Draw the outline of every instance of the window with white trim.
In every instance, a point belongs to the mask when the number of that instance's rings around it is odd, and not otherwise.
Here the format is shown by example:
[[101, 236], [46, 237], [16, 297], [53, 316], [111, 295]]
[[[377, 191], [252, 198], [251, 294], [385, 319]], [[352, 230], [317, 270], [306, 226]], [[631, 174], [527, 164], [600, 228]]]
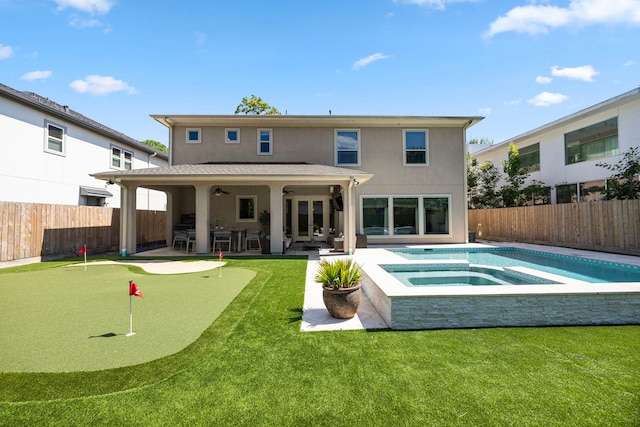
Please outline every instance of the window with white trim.
[[189, 143], [201, 143], [201, 129], [197, 128], [189, 128], [187, 129], [186, 130], [186, 142]]
[[66, 130], [64, 126], [57, 125], [52, 123], [48, 121], [45, 121], [45, 144], [44, 151], [55, 154], [64, 155], [66, 148], [65, 144]]
[[403, 130], [404, 154], [404, 165], [429, 165], [428, 140], [428, 130]]
[[240, 130], [238, 129], [225, 129], [225, 143], [239, 143], [240, 141]]
[[257, 155], [272, 155], [273, 151], [272, 130], [270, 129], [257, 129]]
[[112, 146], [111, 151], [111, 167], [117, 169], [121, 169], [128, 170], [132, 169], [133, 157], [133, 153], [123, 150], [116, 146]]
[[361, 206], [361, 221], [363, 234], [370, 236], [393, 236], [450, 235], [451, 195], [399, 195], [397, 196], [363, 196]]
[[256, 222], [256, 216], [257, 196], [236, 196], [236, 222]]
[[335, 130], [335, 165], [338, 166], [360, 166], [360, 130], [350, 130]]

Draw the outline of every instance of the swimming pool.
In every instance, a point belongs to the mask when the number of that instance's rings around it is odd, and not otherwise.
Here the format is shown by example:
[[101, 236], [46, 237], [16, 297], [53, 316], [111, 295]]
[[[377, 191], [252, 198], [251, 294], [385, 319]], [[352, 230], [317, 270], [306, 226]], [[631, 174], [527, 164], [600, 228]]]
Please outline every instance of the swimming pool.
[[[359, 249], [354, 256], [364, 272], [363, 288], [368, 298], [388, 325], [397, 330], [518, 326], [598, 325], [640, 324], [640, 266], [613, 263], [589, 258], [590, 252], [577, 250], [556, 252], [568, 254], [547, 254], [541, 251], [481, 244], [412, 248], [375, 248]], [[491, 272], [496, 286], [476, 286], [483, 280], [464, 277], [459, 281], [450, 277], [460, 276], [460, 272], [477, 276], [486, 273], [488, 269], [502, 272]], [[525, 280], [519, 284], [505, 284], [502, 270]], [[407, 278], [411, 284], [403, 283], [403, 277], [393, 277], [397, 273], [404, 274], [403, 270], [410, 273]], [[539, 283], [538, 278], [548, 282]]]
[[410, 260], [451, 260], [464, 261], [477, 265], [500, 267], [525, 267], [582, 281], [592, 283], [640, 282], [640, 267], [561, 255], [550, 254], [542, 252], [517, 248], [475, 248], [473, 249], [391, 249], [390, 251]]

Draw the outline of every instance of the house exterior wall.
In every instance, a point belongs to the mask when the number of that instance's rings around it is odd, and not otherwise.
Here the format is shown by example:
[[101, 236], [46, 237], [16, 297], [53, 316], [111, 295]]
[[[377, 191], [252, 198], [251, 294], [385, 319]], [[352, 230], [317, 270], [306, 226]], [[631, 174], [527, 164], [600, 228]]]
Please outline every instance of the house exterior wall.
[[[269, 162], [273, 163], [302, 162], [336, 166], [335, 131], [357, 129], [360, 133], [360, 164], [346, 167], [374, 174], [373, 178], [365, 184], [356, 187], [356, 211], [361, 213], [356, 218], [356, 228], [359, 233], [367, 234], [362, 225], [362, 200], [366, 197], [379, 197], [420, 196], [442, 196], [450, 199], [448, 224], [449, 230], [447, 234], [383, 235], [369, 235], [368, 240], [372, 243], [422, 242], [429, 243], [456, 243], [465, 242], [467, 238], [466, 213], [465, 128], [430, 126], [427, 121], [421, 126], [366, 126], [356, 123], [352, 126], [311, 126], [307, 127], [277, 126], [270, 127], [252, 126], [174, 126], [171, 132], [173, 136], [171, 150], [172, 165], [212, 162]], [[428, 130], [429, 165], [404, 165], [404, 131], [413, 129]], [[258, 195], [258, 211], [268, 209], [268, 187], [259, 185], [232, 187], [234, 196], [212, 198], [211, 212], [233, 213], [233, 204], [238, 190], [244, 195]], [[269, 155], [257, 155], [258, 129], [272, 129], [273, 154]], [[240, 129], [240, 143], [225, 143], [225, 131], [228, 127]], [[186, 143], [187, 129], [199, 129], [201, 133], [201, 143]], [[311, 187], [297, 190], [296, 195], [313, 193], [328, 195], [328, 188], [321, 189]], [[225, 224], [233, 223], [232, 218], [222, 217], [221, 222]], [[188, 196], [181, 199], [193, 201], [193, 196]]]
[[[585, 110], [584, 114], [578, 113], [548, 125], [548, 131], [543, 125], [540, 130], [530, 132], [477, 152], [473, 155], [480, 165], [489, 160], [502, 172], [500, 161], [508, 159], [509, 144], [512, 142], [520, 149], [536, 143], [540, 143], [540, 170], [531, 172], [525, 186], [536, 180], [540, 181], [549, 186], [554, 186], [560, 184], [575, 184], [603, 180], [611, 176], [612, 172], [602, 167], [596, 166], [597, 163], [617, 164], [622, 158], [624, 153], [632, 147], [640, 147], [640, 96], [637, 92], [627, 96], [622, 104], [618, 102], [604, 103], [600, 106], [595, 106]], [[619, 154], [614, 156], [565, 165], [565, 134], [615, 117], [618, 117], [618, 138]], [[555, 188], [552, 188], [552, 203], [556, 202]], [[505, 184], [503, 179], [500, 185]]]
[[[14, 202], [78, 205], [86, 205], [86, 198], [80, 194], [80, 186], [106, 190], [114, 196], [105, 198], [107, 206], [115, 208], [120, 207], [120, 189], [118, 185], [106, 185], [104, 181], [93, 178], [88, 174], [101, 170], [106, 171], [111, 169], [111, 147], [116, 146], [123, 150], [133, 153], [132, 168], [143, 168], [167, 165], [167, 161], [131, 146], [88, 129], [62, 117], [33, 108], [19, 102], [0, 96], [0, 148], [4, 154], [0, 159], [0, 200]], [[154, 210], [166, 210], [166, 195], [162, 192], [144, 189], [138, 189], [137, 209]], [[65, 129], [63, 154], [52, 153], [45, 150], [47, 143], [47, 122]]]

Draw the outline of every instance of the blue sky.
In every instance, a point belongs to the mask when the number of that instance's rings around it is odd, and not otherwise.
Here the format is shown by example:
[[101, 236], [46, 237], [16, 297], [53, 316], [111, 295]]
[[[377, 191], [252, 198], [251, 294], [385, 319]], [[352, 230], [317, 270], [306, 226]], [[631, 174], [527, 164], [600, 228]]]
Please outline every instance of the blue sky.
[[273, 1], [61, 0], [0, 0], [0, 82], [19, 90], [35, 92], [139, 140], [154, 139], [167, 144], [168, 130], [150, 118], [149, 114], [233, 114], [242, 97], [255, 94], [287, 115], [381, 115], [486, 116], [485, 120], [468, 130], [468, 138], [489, 138], [496, 143], [640, 86], [640, 0], [371, 0]]

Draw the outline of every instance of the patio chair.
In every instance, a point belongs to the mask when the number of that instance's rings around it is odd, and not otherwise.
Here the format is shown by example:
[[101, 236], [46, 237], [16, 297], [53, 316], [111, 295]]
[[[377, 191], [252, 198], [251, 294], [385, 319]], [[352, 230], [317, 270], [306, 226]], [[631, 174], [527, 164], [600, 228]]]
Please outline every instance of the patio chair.
[[248, 231], [245, 238], [245, 246], [246, 250], [254, 249], [251, 246], [250, 242], [257, 242], [258, 247], [256, 248], [262, 250], [260, 240], [261, 230], [256, 230], [258, 231]]
[[187, 232], [183, 230], [175, 230], [174, 233], [173, 241], [172, 245], [172, 249], [175, 249], [176, 243], [179, 243], [181, 249], [183, 243], [187, 244], [188, 235], [187, 237]]
[[186, 251], [188, 254], [190, 247], [195, 251], [196, 237], [196, 230], [194, 229], [190, 229], [188, 230], [187, 231], [187, 238]]
[[228, 244], [228, 250], [230, 253], [232, 246], [232, 231], [214, 231], [214, 236], [212, 248], [215, 252], [216, 248], [221, 249], [222, 244]]

